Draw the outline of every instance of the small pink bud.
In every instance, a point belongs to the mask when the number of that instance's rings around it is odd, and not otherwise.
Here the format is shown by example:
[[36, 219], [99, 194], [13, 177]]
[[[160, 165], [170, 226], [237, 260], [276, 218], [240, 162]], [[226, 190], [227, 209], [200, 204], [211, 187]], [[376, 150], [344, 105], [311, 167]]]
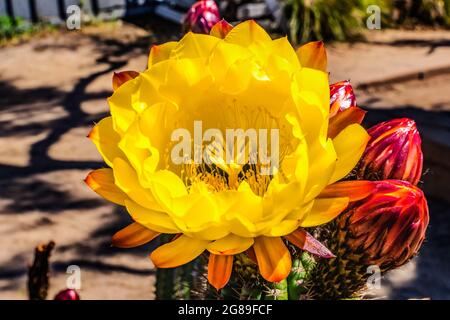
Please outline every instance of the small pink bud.
[[184, 28], [186, 32], [191, 31], [195, 33], [209, 34], [211, 29], [215, 24], [221, 20], [219, 11], [215, 1], [211, 0], [201, 0], [193, 4], [186, 15], [184, 21]]
[[67, 289], [60, 291], [54, 298], [54, 300], [80, 300], [80, 297], [78, 293], [73, 289]]
[[351, 107], [356, 107], [356, 99], [350, 81], [345, 80], [330, 85], [330, 118], [337, 114], [339, 111], [343, 111]]

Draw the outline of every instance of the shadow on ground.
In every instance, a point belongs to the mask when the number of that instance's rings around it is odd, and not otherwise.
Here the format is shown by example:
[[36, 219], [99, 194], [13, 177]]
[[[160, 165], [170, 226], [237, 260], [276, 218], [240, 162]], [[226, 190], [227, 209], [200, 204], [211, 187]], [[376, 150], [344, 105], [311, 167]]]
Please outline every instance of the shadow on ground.
[[[101, 161], [95, 161], [54, 159], [50, 154], [51, 147], [58, 143], [73, 128], [88, 127], [108, 114], [103, 112], [94, 114], [83, 111], [82, 104], [94, 100], [105, 100], [112, 91], [97, 91], [92, 93], [88, 89], [99, 77], [110, 74], [122, 68], [135, 57], [147, 54], [152, 43], [161, 43], [170, 39], [167, 31], [137, 37], [131, 41], [89, 34], [83, 35], [95, 43], [93, 55], [98, 54], [95, 65], [103, 67], [87, 75], [78, 79], [71, 90], [67, 91], [43, 84], [36, 88], [19, 88], [14, 85], [12, 79], [4, 80], [0, 78], [0, 111], [8, 116], [0, 118], [0, 138], [14, 138], [15, 143], [20, 143], [22, 136], [44, 136], [30, 145], [28, 156], [29, 160], [26, 166], [0, 162], [0, 200], [2, 204], [0, 215], [6, 216], [21, 215], [34, 215], [38, 212], [47, 213], [40, 219], [30, 220], [30, 228], [51, 226], [55, 223], [49, 213], [56, 216], [62, 212], [73, 211], [82, 214], [99, 207], [105, 206], [105, 201], [99, 198], [91, 199], [75, 196], [70, 189], [63, 188], [38, 176], [59, 172], [59, 176], [74, 170], [89, 170], [106, 166]], [[89, 244], [85, 244], [81, 241], [57, 245], [54, 251], [63, 259], [54, 258], [51, 265], [55, 273], [64, 274], [68, 265], [73, 264], [80, 266], [84, 270], [94, 270], [101, 273], [116, 272], [141, 276], [152, 276], [151, 263], [144, 258], [153, 248], [155, 243], [124, 251], [124, 256], [130, 257], [137, 255], [144, 259], [148, 267], [136, 266], [130, 263], [122, 263], [120, 259], [115, 260], [107, 258], [118, 254], [118, 249], [110, 246], [111, 235], [128, 224], [130, 220], [127, 213], [121, 208], [115, 207], [113, 213], [105, 213], [104, 223], [97, 226], [88, 236]], [[4, 262], [0, 271], [0, 291], [13, 292], [24, 287], [27, 268], [33, 248], [29, 247], [29, 252], [14, 253], [19, 251], [13, 250]], [[59, 112], [62, 116], [40, 121], [22, 121], [36, 113], [54, 114], [58, 108], [63, 110]], [[60, 44], [47, 43], [33, 47], [35, 51], [55, 50]], [[159, 24], [155, 19], [151, 19], [153, 24]], [[69, 251], [77, 254], [64, 255]], [[167, 30], [174, 30], [168, 26]]]

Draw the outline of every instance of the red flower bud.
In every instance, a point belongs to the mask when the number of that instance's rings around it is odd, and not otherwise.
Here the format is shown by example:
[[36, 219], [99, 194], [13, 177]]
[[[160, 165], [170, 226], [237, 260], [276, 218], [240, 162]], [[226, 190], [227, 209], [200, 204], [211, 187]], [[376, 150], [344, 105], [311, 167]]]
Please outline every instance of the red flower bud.
[[405, 181], [396, 180], [374, 181], [374, 188], [369, 196], [350, 205], [346, 212], [342, 215], [341, 226], [347, 233], [345, 244], [354, 254], [364, 254], [364, 262], [368, 265], [377, 265], [383, 270], [388, 270], [401, 266], [417, 253], [424, 239], [429, 220], [428, 207], [424, 194], [420, 189]]
[[192, 5], [185, 17], [184, 22], [184, 27], [186, 32], [191, 31], [197, 33], [209, 34], [210, 30], [215, 24], [221, 20], [219, 11], [215, 1], [211, 0], [201, 0], [203, 1], [198, 1]]
[[73, 289], [66, 289], [61, 291], [55, 296], [54, 300], [80, 300], [80, 297], [77, 292]]
[[396, 179], [408, 181], [415, 185], [419, 182], [422, 172], [423, 160], [423, 156], [421, 148], [421, 139], [419, 133], [413, 120], [405, 118], [387, 121], [379, 124], [369, 129], [368, 132], [371, 138], [361, 159], [358, 169], [357, 175], [358, 179], [378, 180], [389, 179]]
[[356, 123], [360, 124], [364, 118], [366, 112], [356, 106], [356, 99], [351, 85], [349, 81], [345, 80], [346, 81], [341, 81], [334, 84], [330, 85], [330, 119], [328, 131], [328, 137], [333, 138], [337, 136], [343, 129], [349, 125]]
[[343, 111], [351, 107], [356, 107], [356, 101], [352, 86], [348, 80], [344, 80], [330, 85], [330, 117], [332, 117], [338, 113], [339, 111]]

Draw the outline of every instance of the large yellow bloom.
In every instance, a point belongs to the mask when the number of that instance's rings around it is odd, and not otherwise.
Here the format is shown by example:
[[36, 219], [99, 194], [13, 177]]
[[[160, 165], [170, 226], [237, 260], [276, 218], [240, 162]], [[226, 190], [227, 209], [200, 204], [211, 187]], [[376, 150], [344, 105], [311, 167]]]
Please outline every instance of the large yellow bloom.
[[[115, 235], [112, 242], [119, 247], [130, 247], [146, 243], [162, 233], [176, 235], [172, 241], [154, 250], [150, 257], [156, 267], [171, 268], [190, 262], [206, 250], [210, 252], [209, 280], [217, 288], [223, 287], [228, 280], [234, 255], [245, 251], [254, 253], [262, 276], [269, 281], [278, 282], [288, 276], [291, 266], [291, 257], [281, 237], [301, 246], [300, 228], [320, 225], [333, 219], [346, 207], [351, 197], [342, 191], [349, 186], [329, 186], [346, 176], [358, 162], [368, 140], [367, 132], [357, 123], [348, 125], [333, 138], [329, 138], [329, 87], [325, 53], [320, 43], [304, 46], [296, 53], [286, 38], [273, 40], [255, 21], [246, 21], [231, 29], [222, 22], [215, 26], [210, 35], [188, 33], [179, 42], [169, 42], [152, 48], [148, 63], [148, 69], [120, 85], [109, 99], [111, 116], [100, 121], [89, 135], [110, 168], [95, 170], [85, 180], [91, 188], [106, 199], [125, 207], [135, 222]], [[195, 164], [174, 164], [171, 160], [171, 133], [178, 128], [193, 130], [193, 122], [202, 120], [204, 130], [209, 128], [278, 129], [280, 133], [280, 167], [272, 176], [262, 175], [258, 165], [229, 164], [216, 158], [213, 165]]]

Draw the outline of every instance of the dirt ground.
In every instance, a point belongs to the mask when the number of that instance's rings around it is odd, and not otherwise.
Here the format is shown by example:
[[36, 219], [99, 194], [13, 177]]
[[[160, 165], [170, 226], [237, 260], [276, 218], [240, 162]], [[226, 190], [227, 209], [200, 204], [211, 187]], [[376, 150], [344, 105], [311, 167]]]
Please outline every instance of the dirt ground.
[[[0, 48], [0, 245], [0, 299], [27, 299], [26, 280], [27, 265], [32, 261], [34, 245], [52, 240], [57, 244], [51, 259], [52, 265], [50, 298], [66, 285], [68, 265], [80, 266], [82, 283], [80, 292], [82, 299], [153, 299], [154, 269], [147, 256], [152, 248], [148, 246], [125, 250], [110, 247], [110, 236], [129, 221], [126, 212], [102, 200], [84, 185], [83, 180], [89, 170], [104, 166], [94, 147], [86, 137], [93, 123], [105, 116], [108, 110], [105, 98], [111, 94], [111, 77], [114, 70], [144, 70], [150, 45], [162, 42], [177, 35], [169, 27], [154, 25], [147, 31], [130, 24], [106, 24], [101, 26], [85, 28], [80, 32], [55, 33], [34, 39], [22, 44]], [[332, 80], [351, 78], [355, 86], [385, 78], [432, 69], [450, 67], [450, 33], [442, 31], [425, 31], [421, 33], [390, 32], [374, 35], [368, 43], [330, 45], [329, 56]], [[447, 203], [440, 200], [433, 202], [432, 228], [431, 241], [440, 244], [424, 250], [423, 255], [383, 281], [383, 288], [373, 293], [378, 297], [411, 298], [450, 298], [448, 230], [450, 226]], [[420, 109], [446, 111], [450, 110], [450, 74], [445, 73], [423, 81], [416, 80], [371, 90], [357, 90], [360, 103], [371, 108], [388, 109], [412, 106]], [[444, 261], [437, 265], [435, 258], [438, 254]], [[448, 277], [441, 281], [436, 277], [446, 273]]]

